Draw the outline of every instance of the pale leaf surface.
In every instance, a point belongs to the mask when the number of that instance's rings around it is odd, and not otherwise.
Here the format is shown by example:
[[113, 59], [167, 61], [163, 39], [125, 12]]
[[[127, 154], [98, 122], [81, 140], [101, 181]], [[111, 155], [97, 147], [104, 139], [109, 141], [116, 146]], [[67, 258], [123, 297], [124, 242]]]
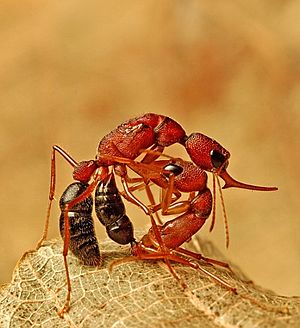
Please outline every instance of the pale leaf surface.
[[[72, 255], [68, 256], [72, 284], [71, 309], [62, 319], [56, 313], [61, 308], [66, 294], [66, 290], [61, 241], [49, 241], [38, 250], [25, 253], [15, 268], [11, 283], [3, 286], [0, 291], [0, 321], [1, 327], [113, 327], [117, 328], [148, 327], [300, 327], [300, 297], [282, 297], [244, 281], [241, 274], [236, 275], [225, 269], [206, 265], [203, 267], [238, 289], [238, 296], [232, 293], [202, 273], [185, 266], [174, 264], [176, 271], [189, 287], [184, 291], [161, 261], [139, 261], [122, 264], [114, 268], [111, 274], [107, 270], [111, 260], [130, 255], [128, 247], [121, 247], [111, 241], [107, 241], [101, 244], [103, 263], [101, 267], [95, 268], [84, 266]], [[209, 256], [219, 253], [209, 244], [199, 242], [203, 251], [210, 250]]]

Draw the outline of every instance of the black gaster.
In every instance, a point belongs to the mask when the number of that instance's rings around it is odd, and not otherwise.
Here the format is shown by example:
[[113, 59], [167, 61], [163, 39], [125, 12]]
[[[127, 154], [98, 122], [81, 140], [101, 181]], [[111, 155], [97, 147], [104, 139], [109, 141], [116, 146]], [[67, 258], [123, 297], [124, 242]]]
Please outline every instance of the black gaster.
[[108, 236], [114, 241], [120, 244], [131, 244], [135, 242], [134, 235], [133, 227], [131, 222], [125, 212], [125, 207], [116, 185], [115, 179], [113, 174], [109, 174], [105, 180], [100, 181], [96, 189], [95, 196], [95, 206], [96, 214], [101, 223], [105, 226]]
[[[85, 265], [96, 266], [101, 264], [101, 259], [100, 252], [95, 233], [94, 224], [92, 216], [93, 200], [91, 195], [82, 201], [74, 205], [72, 209], [68, 212], [70, 231], [70, 241], [69, 248], [76, 257], [82, 261]], [[60, 207], [61, 211], [59, 227], [62, 238], [64, 239], [64, 216], [66, 204], [73, 200], [84, 192], [88, 186], [86, 183], [76, 182], [68, 186], [60, 198]]]

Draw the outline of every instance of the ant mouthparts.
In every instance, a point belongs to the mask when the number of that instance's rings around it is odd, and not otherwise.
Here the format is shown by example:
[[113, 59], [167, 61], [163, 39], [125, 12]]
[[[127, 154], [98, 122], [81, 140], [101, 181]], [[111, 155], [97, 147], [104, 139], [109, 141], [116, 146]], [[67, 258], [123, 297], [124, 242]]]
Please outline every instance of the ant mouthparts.
[[232, 187], [244, 189], [246, 189], [258, 191], [275, 191], [279, 189], [276, 187], [271, 187], [259, 186], [248, 184], [241, 182], [238, 181], [231, 177], [226, 170], [222, 170], [219, 174], [219, 176], [225, 181], [225, 185], [221, 188], [223, 189], [226, 189]]

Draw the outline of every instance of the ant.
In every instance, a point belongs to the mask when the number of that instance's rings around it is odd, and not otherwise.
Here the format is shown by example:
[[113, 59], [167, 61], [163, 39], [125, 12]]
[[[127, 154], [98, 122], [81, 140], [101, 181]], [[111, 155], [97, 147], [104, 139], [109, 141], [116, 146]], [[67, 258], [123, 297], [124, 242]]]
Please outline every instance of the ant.
[[[160, 203], [156, 205], [151, 204], [152, 211], [155, 212], [161, 209], [162, 215], [181, 214], [163, 224], [156, 226], [160, 240], [157, 239], [157, 235], [152, 228], [142, 238], [138, 243], [133, 244], [131, 249], [133, 256], [113, 261], [109, 267], [129, 261], [141, 260], [164, 260], [169, 270], [182, 287], [186, 288], [185, 284], [170, 265], [170, 261], [177, 262], [186, 265], [203, 272], [232, 292], [237, 293], [236, 289], [223, 280], [212, 274], [190, 259], [200, 260], [207, 263], [224, 267], [231, 270], [227, 263], [204, 257], [200, 254], [188, 250], [182, 247], [183, 243], [191, 240], [192, 236], [200, 230], [213, 211], [213, 224], [215, 213], [215, 182], [213, 186], [214, 190], [213, 195], [207, 186], [207, 173], [201, 168], [193, 163], [179, 159], [172, 158], [168, 160], [158, 160], [153, 162], [151, 166], [155, 166], [162, 171], [160, 177], [151, 178], [151, 171], [144, 183], [152, 182], [163, 189], [162, 198]], [[225, 168], [221, 168], [219, 173], [214, 173], [214, 179], [217, 179], [220, 192], [225, 220], [227, 247], [229, 242], [228, 226], [222, 193], [218, 175], [225, 179], [225, 184], [223, 188], [236, 187], [247, 189], [268, 191], [276, 189], [273, 187], [263, 187], [251, 185], [239, 182], [234, 179], [226, 172]], [[223, 158], [218, 154], [218, 163], [213, 152], [212, 155], [215, 166], [228, 166], [227, 162], [222, 161]], [[181, 196], [181, 192], [188, 192], [189, 196], [188, 200], [176, 202]], [[142, 183], [131, 188], [132, 191], [144, 188]], [[174, 193], [175, 197], [171, 197]], [[160, 247], [164, 244], [164, 248]]]
[[[257, 190], [276, 190], [276, 187], [257, 187], [238, 182], [230, 177], [226, 170], [230, 153], [214, 140], [200, 133], [194, 133], [187, 137], [183, 128], [175, 121], [169, 117], [152, 113], [148, 113], [139, 117], [124, 122], [104, 137], [100, 142], [95, 160], [77, 162], [65, 151], [60, 147], [56, 145], [52, 147], [50, 188], [48, 206], [44, 230], [42, 237], [38, 243], [38, 248], [47, 237], [51, 208], [54, 197], [56, 177], [56, 153], [60, 154], [73, 168], [73, 179], [82, 183], [90, 183], [83, 192], [64, 206], [64, 242], [63, 255], [66, 272], [68, 272], [67, 255], [70, 242], [70, 224], [68, 214], [73, 206], [90, 196], [99, 182], [105, 180], [109, 174], [109, 167], [113, 167], [115, 173], [120, 176], [127, 199], [141, 208], [150, 218], [155, 237], [162, 250], [166, 250], [151, 210], [134, 196], [130, 190], [129, 183], [144, 181], [161, 174], [152, 169], [153, 164], [167, 146], [178, 143], [184, 146], [193, 162], [200, 168], [222, 178], [226, 182], [223, 188], [236, 187]], [[129, 178], [126, 166], [140, 174], [141, 178]], [[144, 149], [151, 151], [140, 161], [134, 161]], [[62, 314], [70, 309], [67, 301], [61, 312]], [[169, 186], [171, 194], [175, 191]]]

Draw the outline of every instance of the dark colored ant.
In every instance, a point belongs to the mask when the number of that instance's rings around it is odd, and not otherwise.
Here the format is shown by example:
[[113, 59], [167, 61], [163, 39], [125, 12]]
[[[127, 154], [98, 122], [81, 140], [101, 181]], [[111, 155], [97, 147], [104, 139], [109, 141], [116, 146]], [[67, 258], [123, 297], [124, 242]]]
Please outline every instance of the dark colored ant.
[[[97, 239], [95, 233], [94, 224], [92, 216], [93, 204], [93, 199], [91, 195], [73, 205], [66, 213], [66, 206], [78, 197], [88, 188], [88, 184], [80, 182], [74, 182], [68, 186], [61, 196], [60, 201], [61, 214], [59, 227], [62, 238], [65, 239], [65, 215], [68, 215], [69, 221], [69, 231], [70, 235], [68, 247], [75, 256], [84, 264], [90, 266], [97, 266], [101, 265], [101, 258]], [[134, 237], [134, 233], [132, 224], [125, 212], [125, 207], [117, 188], [113, 173], [109, 175], [97, 185], [95, 195], [95, 206], [96, 214], [99, 220], [106, 228], [108, 236], [114, 241], [122, 245], [129, 244], [132, 246], [136, 243]], [[71, 292], [71, 284], [67, 262], [65, 263], [66, 271], [66, 276], [68, 288], [65, 305], [69, 307]], [[64, 313], [64, 309], [58, 313], [61, 317]]]
[[[155, 237], [161, 249], [165, 248], [150, 209], [132, 194], [128, 184], [134, 182], [140, 182], [141, 178], [132, 179], [127, 176], [127, 166], [140, 174], [143, 180], [152, 178], [162, 173], [152, 169], [152, 164], [160, 155], [166, 147], [176, 143], [182, 144], [186, 149], [191, 159], [198, 167], [221, 177], [226, 182], [223, 188], [236, 187], [257, 190], [276, 190], [277, 188], [256, 187], [238, 182], [230, 177], [226, 171], [230, 154], [214, 140], [204, 135], [197, 133], [187, 136], [184, 130], [177, 122], [166, 116], [149, 113], [127, 121], [120, 125], [101, 140], [98, 147], [98, 152], [95, 160], [77, 162], [65, 151], [57, 145], [53, 146], [51, 160], [51, 175], [48, 210], [43, 235], [37, 246], [38, 248], [47, 237], [51, 206], [54, 198], [56, 174], [56, 164], [55, 157], [58, 152], [73, 168], [73, 179], [83, 183], [91, 181], [88, 187], [77, 197], [65, 205], [64, 212], [64, 245], [63, 254], [66, 271], [68, 271], [67, 262], [67, 256], [70, 240], [70, 226], [68, 213], [74, 205], [82, 201], [90, 195], [100, 181], [104, 181], [109, 173], [109, 166], [113, 167], [115, 173], [120, 176], [127, 199], [141, 208], [150, 218]], [[145, 148], [152, 150], [139, 162], [134, 161]], [[61, 311], [62, 316], [69, 308], [68, 300]], [[169, 188], [173, 194], [173, 189]]]

